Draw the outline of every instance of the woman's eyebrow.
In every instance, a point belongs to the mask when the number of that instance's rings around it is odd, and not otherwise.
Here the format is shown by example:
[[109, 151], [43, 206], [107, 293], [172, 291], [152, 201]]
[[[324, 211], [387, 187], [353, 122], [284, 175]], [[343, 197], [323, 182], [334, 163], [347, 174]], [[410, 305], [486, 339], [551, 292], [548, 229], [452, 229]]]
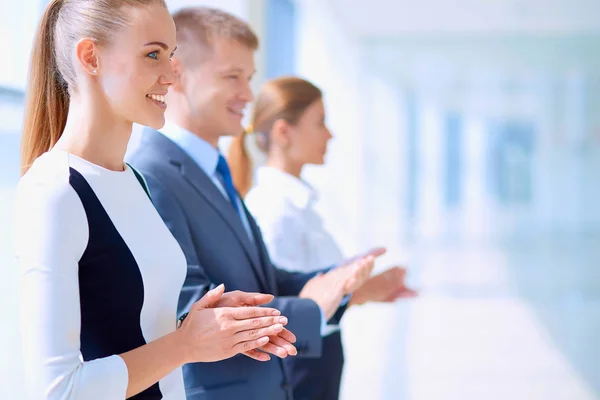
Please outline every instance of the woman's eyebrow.
[[157, 41], [153, 41], [153, 42], [146, 43], [144, 46], [158, 45], [159, 46], [165, 50], [165, 51], [168, 50], [169, 46], [166, 44], [162, 42]]

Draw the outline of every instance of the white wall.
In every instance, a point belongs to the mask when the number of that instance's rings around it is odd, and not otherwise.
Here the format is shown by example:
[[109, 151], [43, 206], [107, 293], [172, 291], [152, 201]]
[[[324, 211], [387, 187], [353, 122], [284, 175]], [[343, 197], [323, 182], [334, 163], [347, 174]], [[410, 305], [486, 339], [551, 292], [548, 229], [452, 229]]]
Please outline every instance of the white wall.
[[0, 86], [6, 86], [14, 89], [23, 90], [25, 89], [28, 70], [28, 65], [31, 47], [38, 21], [43, 11], [42, 5], [42, 1], [34, 0], [22, 0], [20, 1], [11, 1], [3, 2], [0, 15], [0, 54], [4, 54], [4, 59], [0, 66]]
[[363, 172], [362, 143], [365, 134], [361, 118], [364, 105], [360, 93], [362, 68], [361, 52], [358, 43], [344, 27], [325, 1], [299, 0], [295, 2], [297, 9], [297, 71], [300, 76], [313, 82], [323, 90], [327, 114], [327, 122], [335, 138], [330, 143], [326, 166], [307, 169], [305, 177], [316, 187], [321, 196], [318, 207], [326, 222], [345, 252], [351, 254], [359, 249], [360, 227], [359, 217], [364, 196], [370, 195], [365, 192]]
[[[328, 124], [334, 136], [330, 143], [325, 166], [308, 168], [304, 176], [321, 194], [317, 207], [326, 224], [346, 254], [350, 255], [374, 245], [386, 245], [390, 247], [390, 255], [396, 262], [400, 251], [398, 247], [402, 226], [402, 208], [398, 206], [405, 196], [402, 169], [404, 150], [401, 145], [406, 132], [403, 99], [396, 91], [396, 87], [383, 77], [366, 70], [361, 44], [343, 25], [326, 1], [298, 0], [297, 5], [297, 73], [323, 89]], [[385, 342], [386, 332], [373, 332], [365, 327], [365, 320], [356, 308], [349, 311], [344, 319], [344, 342], [348, 345], [345, 353], [346, 361], [341, 389], [341, 399], [385, 398], [380, 380], [385, 378], [385, 365], [372, 356], [387, 350], [380, 348], [379, 344]], [[366, 321], [366, 327], [376, 326]]]
[[387, 77], [367, 71], [361, 75], [360, 99], [364, 104], [362, 127], [359, 133], [362, 151], [364, 180], [363, 179], [364, 191], [362, 209], [357, 217], [361, 224], [359, 238], [362, 245], [387, 246], [389, 250], [396, 248], [412, 230], [405, 211], [408, 198], [408, 126], [406, 98], [394, 82]]

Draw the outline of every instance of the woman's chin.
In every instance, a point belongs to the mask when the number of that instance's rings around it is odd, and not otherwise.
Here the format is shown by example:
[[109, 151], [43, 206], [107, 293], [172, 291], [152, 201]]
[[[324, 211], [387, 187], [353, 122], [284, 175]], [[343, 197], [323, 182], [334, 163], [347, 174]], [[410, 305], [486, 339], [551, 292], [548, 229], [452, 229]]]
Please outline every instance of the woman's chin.
[[138, 124], [147, 126], [153, 129], [158, 130], [162, 128], [165, 124], [166, 120], [165, 119], [164, 114], [160, 117], [147, 118], [144, 122], [138, 122]]

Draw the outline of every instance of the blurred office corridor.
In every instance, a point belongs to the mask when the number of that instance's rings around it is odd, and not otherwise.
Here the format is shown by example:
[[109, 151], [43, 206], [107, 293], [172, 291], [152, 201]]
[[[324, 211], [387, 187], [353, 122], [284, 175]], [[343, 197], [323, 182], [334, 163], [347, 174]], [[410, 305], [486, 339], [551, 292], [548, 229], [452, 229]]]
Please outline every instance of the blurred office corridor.
[[531, 240], [488, 243], [455, 242], [443, 245], [418, 244], [398, 252], [398, 258], [409, 260], [414, 283], [421, 289], [421, 297], [414, 301], [386, 306], [370, 305], [350, 311], [344, 322], [344, 335], [348, 360], [344, 383], [343, 399], [534, 399], [579, 400], [599, 398], [600, 382], [598, 333], [600, 329], [600, 273], [597, 267], [600, 254], [600, 237], [588, 238], [564, 236]]
[[[325, 166], [308, 169], [306, 178], [320, 193], [319, 206], [327, 225], [348, 255], [378, 244], [390, 248], [378, 268], [398, 263], [408, 266], [410, 283], [420, 290], [420, 298], [391, 305], [366, 305], [350, 310], [343, 321], [347, 360], [341, 400], [564, 400], [600, 400], [600, 93], [600, 2], [594, 0], [409, 1], [375, 0], [167, 0], [171, 8], [197, 4], [217, 5], [250, 21], [263, 42], [257, 56], [256, 90], [265, 79], [286, 74], [306, 76], [324, 90], [328, 124], [334, 135]], [[34, 27], [45, 1], [17, 1], [0, 14], [0, 49], [20, 49], [0, 71], [0, 297], [4, 319], [0, 336], [0, 399], [22, 399], [18, 319], [18, 272], [12, 257], [11, 231], [13, 196], [18, 177], [18, 150], [28, 51]]]

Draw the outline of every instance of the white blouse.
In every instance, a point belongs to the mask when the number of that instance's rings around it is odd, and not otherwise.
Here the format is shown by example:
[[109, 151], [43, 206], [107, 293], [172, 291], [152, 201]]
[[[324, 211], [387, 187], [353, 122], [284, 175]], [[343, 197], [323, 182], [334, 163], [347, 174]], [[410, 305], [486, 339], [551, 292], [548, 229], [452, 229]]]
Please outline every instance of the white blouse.
[[[33, 398], [62, 399], [125, 399], [128, 384], [128, 369], [120, 354], [160, 338], [176, 329], [176, 307], [186, 273], [186, 257], [149, 199], [143, 187], [131, 168], [118, 172], [108, 170], [65, 152], [54, 150], [39, 157], [19, 183], [17, 191], [16, 222], [16, 250], [22, 277], [22, 335], [24, 347], [24, 362], [27, 387]], [[178, 368], [139, 395], [146, 399], [185, 399], [182, 370]]]
[[344, 259], [342, 252], [330, 233], [325, 230], [322, 219], [313, 207], [318, 197], [315, 190], [304, 181], [272, 167], [262, 167], [257, 170], [255, 185], [248, 194], [245, 200], [247, 206], [260, 227], [271, 258], [276, 266], [287, 270], [308, 272], [338, 264]]

